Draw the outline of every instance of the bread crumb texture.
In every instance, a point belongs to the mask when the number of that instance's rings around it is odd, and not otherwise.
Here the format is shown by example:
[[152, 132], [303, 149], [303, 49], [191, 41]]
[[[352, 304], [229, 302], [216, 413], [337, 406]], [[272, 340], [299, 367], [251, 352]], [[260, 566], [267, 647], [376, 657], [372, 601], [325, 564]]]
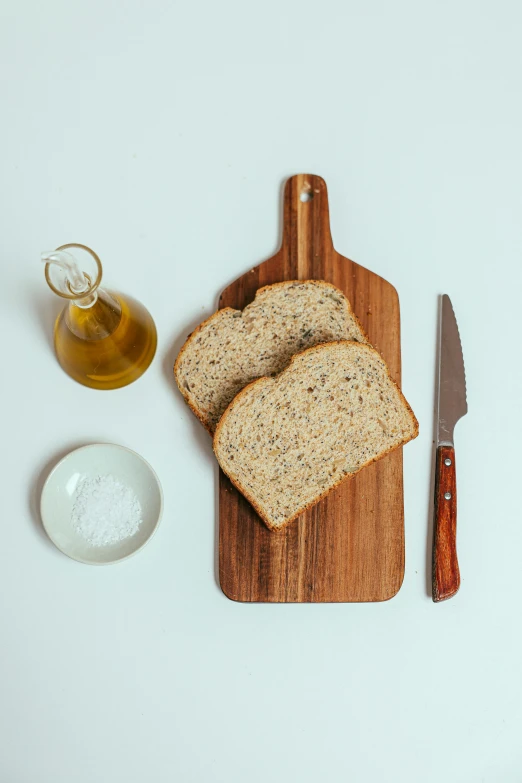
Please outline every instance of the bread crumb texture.
[[280, 529], [346, 478], [352, 476], [363, 467], [417, 436], [418, 424], [402, 393], [391, 379], [385, 362], [371, 346], [345, 341], [315, 347], [295, 356], [289, 367], [276, 378], [263, 378], [245, 388], [232, 402], [219, 423], [214, 439], [214, 449], [221, 467], [252, 504], [270, 529]]
[[288, 364], [293, 355], [317, 344], [338, 340], [354, 340], [367, 343], [368, 339], [352, 310], [348, 300], [338, 288], [323, 281], [289, 281], [260, 288], [253, 302], [242, 311], [227, 308], [218, 311], [198, 327], [190, 336], [181, 350], [174, 369], [177, 384], [186, 401], [208, 430], [213, 433], [221, 416], [231, 401], [242, 388], [255, 379], [280, 373]]

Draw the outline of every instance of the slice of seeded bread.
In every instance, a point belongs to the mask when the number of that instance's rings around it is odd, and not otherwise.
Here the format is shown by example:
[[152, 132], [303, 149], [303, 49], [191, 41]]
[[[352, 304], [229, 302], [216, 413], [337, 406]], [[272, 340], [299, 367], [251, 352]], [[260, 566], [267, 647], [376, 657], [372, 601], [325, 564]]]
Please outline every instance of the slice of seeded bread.
[[344, 479], [353, 475], [364, 467], [417, 436], [419, 424], [403, 395], [391, 378], [386, 363], [371, 346], [355, 342], [339, 341], [307, 349], [293, 358], [288, 368], [274, 378], [262, 378], [250, 384], [237, 395], [221, 418], [214, 435], [214, 450], [221, 467], [235, 485], [247, 498], [270, 529], [279, 531], [303, 511], [313, 505]]
[[226, 308], [218, 311], [198, 327], [189, 337], [178, 355], [174, 369], [177, 384], [187, 403], [212, 435], [222, 414], [238, 392], [254, 379], [279, 373], [288, 365], [293, 355], [311, 346], [337, 340], [354, 340], [366, 343], [368, 339], [342, 291], [327, 282], [313, 281], [291, 281], [275, 284], [259, 289], [253, 302], [242, 311]]

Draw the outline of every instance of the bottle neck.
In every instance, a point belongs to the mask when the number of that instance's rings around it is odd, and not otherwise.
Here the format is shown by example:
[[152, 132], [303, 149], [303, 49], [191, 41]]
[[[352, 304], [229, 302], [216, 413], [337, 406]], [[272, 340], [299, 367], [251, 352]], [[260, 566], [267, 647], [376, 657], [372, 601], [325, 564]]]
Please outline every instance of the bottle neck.
[[[46, 252], [41, 254], [41, 259], [45, 264], [45, 275], [48, 285], [55, 294], [75, 304], [78, 308], [83, 309], [91, 308], [96, 304], [98, 296], [98, 290], [102, 277], [102, 264], [96, 253], [86, 246], [73, 243], [61, 246], [54, 251]], [[74, 250], [74, 254], [69, 251]]]
[[116, 330], [120, 323], [122, 315], [122, 307], [118, 298], [104, 289], [99, 289], [94, 295], [94, 301], [89, 304], [81, 304], [76, 300], [71, 301], [65, 311], [65, 322], [70, 331], [81, 340], [95, 341], [103, 339], [111, 335]]
[[94, 291], [88, 294], [87, 296], [72, 300], [71, 304], [72, 304], [81, 309], [87, 309], [91, 308], [95, 305], [98, 300], [98, 290], [94, 290]]

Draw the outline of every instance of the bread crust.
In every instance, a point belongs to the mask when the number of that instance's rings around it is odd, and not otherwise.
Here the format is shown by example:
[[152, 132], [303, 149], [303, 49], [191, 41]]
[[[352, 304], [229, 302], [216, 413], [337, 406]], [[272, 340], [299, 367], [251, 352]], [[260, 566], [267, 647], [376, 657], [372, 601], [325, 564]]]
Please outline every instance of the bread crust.
[[215, 312], [195, 328], [188, 336], [185, 342], [179, 352], [175, 362], [173, 370], [175, 379], [177, 386], [185, 401], [192, 411], [212, 437], [214, 433], [208, 422], [198, 408], [192, 402], [187, 391], [182, 385], [178, 377], [179, 367], [183, 356], [185, 352], [194, 340], [199, 332], [207, 325], [227, 311], [234, 312], [241, 312], [229, 307], [225, 307]]
[[[250, 503], [267, 527], [274, 532], [278, 532], [282, 530], [304, 512], [316, 504], [344, 481], [352, 478], [363, 469], [369, 465], [383, 458], [398, 448], [417, 437], [419, 432], [419, 425], [411, 407], [405, 398], [401, 390], [391, 377], [388, 367], [377, 350], [370, 345], [353, 341], [334, 341], [313, 346], [294, 355], [286, 368], [273, 378], [263, 377], [249, 383], [239, 392], [226, 409], [217, 425], [213, 440], [213, 449], [221, 468], [235, 487], [239, 490]], [[280, 377], [291, 370], [297, 357], [317, 351], [321, 351], [335, 345], [357, 345], [374, 354], [384, 363], [389, 380], [396, 388], [408, 412], [415, 432], [411, 437], [407, 437], [381, 454], [372, 458], [359, 467], [356, 471], [343, 476], [326, 490], [296, 512], [281, 525], [275, 525], [266, 517], [254, 498], [240, 482], [235, 480], [220, 462], [218, 453], [220, 432], [224, 423], [241, 397], [254, 385], [277, 383]]]
[[[219, 309], [197, 326], [188, 336], [178, 354], [173, 368], [175, 380], [179, 390], [188, 406], [203, 425], [210, 435], [214, 436], [214, 431], [209, 421], [206, 420], [204, 415], [193, 402], [188, 391], [183, 386], [178, 375], [182, 358], [197, 336], [206, 326], [219, 318], [228, 311], [232, 313], [243, 313], [247, 306], [240, 311], [230, 307]], [[299, 280], [283, 281], [267, 285], [257, 289], [253, 301], [255, 301], [261, 293], [278, 288], [290, 287], [296, 284], [312, 284], [321, 286], [341, 294], [347, 306], [347, 311], [353, 318], [365, 339], [370, 342], [368, 336], [354, 312], [348, 299], [342, 290], [333, 285], [322, 280], [306, 279], [308, 280]]]

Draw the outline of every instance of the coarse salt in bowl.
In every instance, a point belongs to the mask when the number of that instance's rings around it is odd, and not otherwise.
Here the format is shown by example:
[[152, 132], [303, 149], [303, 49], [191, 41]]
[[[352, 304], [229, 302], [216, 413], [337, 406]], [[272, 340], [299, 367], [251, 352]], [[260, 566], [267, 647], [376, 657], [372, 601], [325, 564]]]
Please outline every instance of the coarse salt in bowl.
[[128, 558], [142, 548], [157, 529], [162, 514], [163, 500], [160, 482], [152, 467], [134, 451], [115, 444], [92, 444], [72, 451], [56, 465], [46, 480], [42, 493], [40, 507], [44, 529], [57, 548], [71, 558], [87, 564], [110, 564]]

